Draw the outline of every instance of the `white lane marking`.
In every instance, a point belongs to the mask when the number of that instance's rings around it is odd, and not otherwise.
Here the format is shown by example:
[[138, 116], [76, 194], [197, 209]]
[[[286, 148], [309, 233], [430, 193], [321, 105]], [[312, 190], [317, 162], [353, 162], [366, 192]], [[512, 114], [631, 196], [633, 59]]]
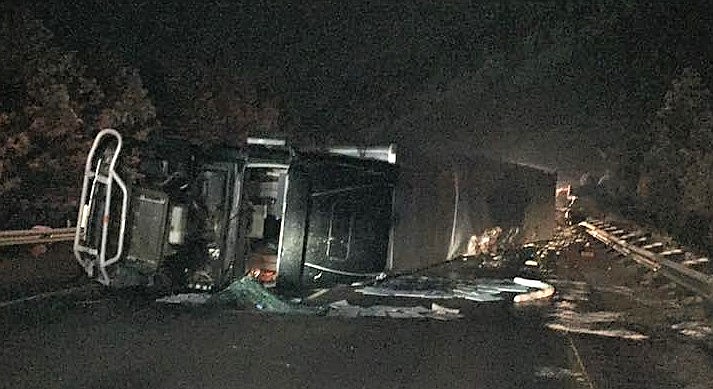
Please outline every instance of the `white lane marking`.
[[26, 297], [16, 299], [3, 302], [0, 302], [0, 308], [4, 308], [10, 306], [27, 302], [66, 294], [70, 294], [74, 292], [88, 289], [93, 285], [85, 285], [82, 286], [64, 289], [56, 291], [48, 292]]
[[573, 340], [571, 336], [567, 335], [569, 341], [570, 347], [574, 354], [577, 361], [578, 366], [582, 373], [590, 389], [595, 389], [594, 384], [585, 367], [582, 359], [578, 350], [575, 345]]

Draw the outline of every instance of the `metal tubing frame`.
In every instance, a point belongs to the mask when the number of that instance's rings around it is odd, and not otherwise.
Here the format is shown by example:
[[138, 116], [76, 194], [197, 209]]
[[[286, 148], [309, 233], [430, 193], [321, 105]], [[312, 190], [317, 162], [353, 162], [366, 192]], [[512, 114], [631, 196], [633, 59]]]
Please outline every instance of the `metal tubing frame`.
[[[102, 218], [102, 235], [99, 250], [82, 245], [80, 239], [83, 233], [81, 223], [77, 223], [74, 240], [73, 250], [76, 258], [91, 278], [95, 267], [93, 267], [94, 261], [85, 259], [82, 255], [83, 252], [98, 258], [97, 266], [100, 272], [98, 281], [105, 285], [110, 285], [110, 280], [106, 268], [119, 260], [123, 252], [123, 248], [128, 204], [128, 191], [124, 182], [115, 170], [116, 164], [124, 142], [119, 132], [113, 129], [103, 129], [96, 136], [89, 152], [85, 166], [81, 197], [78, 214], [78, 221], [82, 220], [85, 204], [87, 200], [87, 194], [90, 176], [95, 179], [95, 185], [98, 174], [93, 171], [92, 164], [97, 149], [105, 136], [113, 136], [117, 141], [117, 145], [109, 165], [107, 178], [104, 211]], [[118, 185], [122, 193], [122, 206], [117, 251], [113, 257], [106, 259], [106, 250], [110, 218], [112, 191], [114, 181]]]

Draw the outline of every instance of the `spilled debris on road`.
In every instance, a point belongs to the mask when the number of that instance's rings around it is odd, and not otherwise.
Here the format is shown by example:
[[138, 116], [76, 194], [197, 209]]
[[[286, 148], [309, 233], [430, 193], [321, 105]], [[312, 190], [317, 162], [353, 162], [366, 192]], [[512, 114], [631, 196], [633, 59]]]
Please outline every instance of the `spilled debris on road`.
[[[594, 310], [591, 305], [590, 298], [592, 291], [613, 293], [619, 296], [626, 296], [630, 291], [624, 287], [615, 285], [600, 285], [590, 286], [587, 282], [563, 279], [554, 279], [547, 281], [557, 287], [558, 291], [550, 318], [550, 322], [545, 325], [552, 331], [615, 338], [619, 338], [637, 341], [648, 339], [650, 337], [627, 327], [628, 318], [621, 312]], [[573, 226], [560, 230], [555, 238], [546, 246], [547, 250], [558, 256], [566, 252], [578, 252], [580, 257], [590, 261], [590, 257], [581, 254], [580, 247], [588, 247], [584, 238]]]
[[328, 316], [334, 316], [350, 318], [361, 317], [384, 317], [400, 319], [418, 319], [427, 318], [441, 320], [450, 320], [464, 317], [458, 309], [447, 308], [434, 303], [432, 303], [430, 309], [422, 306], [409, 307], [393, 306], [377, 305], [366, 307], [351, 304], [346, 300], [341, 300], [329, 304], [329, 309]]
[[[404, 275], [378, 277], [369, 282], [362, 282], [343, 289], [348, 295], [342, 295], [338, 291], [335, 297], [316, 300], [313, 296], [321, 297], [331, 290], [326, 288], [304, 299], [285, 300], [263, 284], [257, 275], [252, 273], [234, 282], [224, 289], [214, 294], [188, 293], [165, 297], [155, 300], [161, 303], [192, 305], [204, 304], [283, 314], [310, 314], [344, 317], [432, 318], [442, 320], [449, 320], [463, 317], [458, 309], [453, 309], [428, 301], [421, 306], [403, 306], [371, 301], [369, 306], [354, 305], [354, 301], [360, 301], [360, 296], [374, 296], [380, 298], [410, 298], [426, 300], [438, 300], [459, 299], [482, 303], [504, 301], [518, 303], [549, 298], [555, 293], [555, 287], [542, 281], [526, 278], [491, 278], [481, 277], [483, 257], [488, 257], [509, 267], [520, 266], [534, 257], [536, 247], [531, 245], [504, 255], [488, 254], [466, 258], [461, 261], [451, 261], [438, 268], [432, 268], [419, 275]], [[539, 268], [539, 263], [535, 270], [531, 269], [523, 274], [534, 275]], [[498, 271], [500, 276], [513, 273]]]
[[553, 321], [547, 324], [547, 328], [557, 331], [573, 333], [594, 335], [599, 336], [620, 338], [632, 340], [643, 340], [648, 339], [648, 336], [625, 328], [616, 328], [617, 323], [622, 327], [626, 319], [622, 313], [607, 311], [578, 312], [576, 304], [568, 301], [560, 301], [555, 304], [555, 310], [551, 316]]
[[389, 297], [404, 297], [434, 299], [445, 299], [460, 298], [472, 301], [481, 302], [497, 301], [504, 300], [504, 293], [518, 293], [512, 301], [521, 302], [539, 298], [545, 298], [554, 294], [554, 287], [540, 281], [526, 279], [517, 277], [513, 279], [496, 279], [480, 278], [472, 280], [454, 279], [437, 277], [415, 276], [402, 276], [395, 278], [389, 279], [377, 285], [364, 287], [356, 290], [356, 292], [366, 295]]
[[324, 310], [319, 307], [310, 307], [285, 301], [280, 298], [269, 290], [257, 280], [250, 276], [246, 276], [229, 285], [229, 286], [211, 297], [208, 301], [209, 304], [231, 306], [244, 309], [254, 309], [267, 312], [283, 314], [318, 314]]
[[244, 276], [216, 294], [200, 293], [185, 293], [162, 297], [155, 301], [161, 303], [188, 305], [202, 305], [225, 306], [248, 310], [254, 310], [284, 314], [319, 314], [325, 310], [319, 307], [310, 307], [285, 301], [273, 293], [257, 280], [250, 276]]
[[214, 295], [199, 293], [184, 293], [163, 297], [155, 300], [160, 303], [189, 305], [193, 306], [202, 304], [237, 307], [243, 309], [254, 309], [266, 312], [284, 314], [310, 314], [352, 318], [357, 317], [383, 317], [404, 319], [409, 318], [428, 318], [440, 320], [449, 320], [463, 317], [458, 309], [449, 308], [433, 303], [430, 309], [422, 306], [409, 307], [378, 305], [365, 307], [349, 304], [348, 300], [342, 300], [331, 303], [324, 307], [313, 307], [284, 301], [270, 291], [252, 277], [246, 276]]
[[469, 238], [466, 251], [461, 255], [468, 257], [478, 256], [485, 254], [489, 254], [494, 257], [499, 253], [503, 252], [511, 248], [516, 246], [522, 232], [519, 227], [513, 227], [506, 230], [498, 226], [485, 230], [481, 235], [475, 234]]
[[166, 296], [156, 299], [156, 302], [162, 303], [173, 304], [196, 305], [201, 305], [206, 303], [210, 298], [212, 294], [206, 293], [182, 293], [178, 294]]
[[[214, 295], [203, 293], [186, 293], [163, 297], [155, 300], [160, 303], [188, 305], [188, 306], [203, 305], [229, 306], [247, 310], [254, 310], [282, 314], [309, 314], [348, 317], [429, 318], [443, 320], [449, 320], [463, 317], [458, 310], [431, 303], [429, 308], [422, 306], [410, 307], [383, 305], [364, 306], [352, 305], [345, 299], [330, 303], [324, 306], [309, 306], [281, 299], [257, 280], [249, 276], [245, 276]], [[512, 301], [519, 302], [551, 296], [554, 292], [553, 287], [540, 281], [519, 278], [509, 279], [486, 279], [462, 280], [437, 277], [415, 276], [402, 276], [384, 280], [376, 285], [363, 287], [352, 291], [365, 295], [384, 297], [406, 297], [426, 299], [450, 299], [457, 298], [479, 302], [500, 301], [505, 299], [508, 294], [515, 294]]]

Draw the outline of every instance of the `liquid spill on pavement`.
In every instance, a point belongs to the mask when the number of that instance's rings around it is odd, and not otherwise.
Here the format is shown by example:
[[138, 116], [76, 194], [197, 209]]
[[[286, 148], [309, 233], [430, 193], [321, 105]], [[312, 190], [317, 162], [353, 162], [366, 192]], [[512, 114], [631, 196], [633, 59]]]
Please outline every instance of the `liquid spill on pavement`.
[[547, 328], [558, 331], [635, 340], [641, 340], [648, 339], [648, 336], [624, 327], [626, 321], [623, 313], [610, 311], [588, 311], [582, 302], [589, 301], [588, 285], [584, 282], [559, 281], [555, 280], [552, 283], [557, 285], [559, 293], [554, 304], [553, 311], [549, 317], [553, 320], [546, 324]]

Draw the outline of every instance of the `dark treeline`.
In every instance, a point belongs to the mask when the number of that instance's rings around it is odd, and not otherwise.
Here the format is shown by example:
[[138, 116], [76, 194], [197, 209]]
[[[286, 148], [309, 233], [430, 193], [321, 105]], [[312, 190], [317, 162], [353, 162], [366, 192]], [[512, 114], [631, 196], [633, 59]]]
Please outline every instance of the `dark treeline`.
[[[498, 153], [518, 160], [544, 165], [572, 175], [588, 171], [601, 175], [608, 170], [607, 194], [642, 206], [650, 220], [669, 225], [687, 225], [671, 211], [711, 218], [709, 153], [705, 146], [710, 85], [713, 36], [707, 1], [678, 3], [601, 0], [481, 2], [470, 1], [381, 3], [342, 2], [132, 1], [86, 0], [73, 2], [49, 1], [19, 2], [2, 6], [1, 54], [0, 81], [0, 191], [3, 220], [10, 220], [18, 198], [31, 202], [46, 187], [76, 193], [82, 159], [93, 133], [102, 126], [115, 126], [138, 144], [151, 133], [164, 132], [206, 141], [213, 140], [237, 144], [249, 133], [278, 135], [309, 144], [328, 142], [379, 143], [408, 136], [419, 139], [441, 134], [457, 147]], [[405, 134], [396, 130], [406, 121], [429, 123]]]

